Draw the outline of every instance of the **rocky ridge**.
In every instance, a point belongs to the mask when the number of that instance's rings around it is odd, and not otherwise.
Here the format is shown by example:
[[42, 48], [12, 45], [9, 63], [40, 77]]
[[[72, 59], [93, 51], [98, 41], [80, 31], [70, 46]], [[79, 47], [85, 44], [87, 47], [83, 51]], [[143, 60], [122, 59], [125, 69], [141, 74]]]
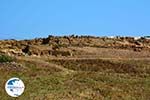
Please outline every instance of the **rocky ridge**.
[[122, 49], [136, 51], [134, 52], [148, 51], [149, 53], [150, 49], [150, 39], [146, 39], [142, 38], [136, 39], [133, 37], [115, 37], [111, 38], [107, 37], [102, 37], [84, 36], [73, 36], [75, 35], [69, 36], [51, 36], [51, 35], [46, 38], [40, 38], [29, 40], [1, 40], [0, 43], [0, 53], [1, 53], [14, 56], [73, 56], [79, 52], [76, 48], [76, 47], [81, 48], [85, 47], [100, 48], [101, 48]]

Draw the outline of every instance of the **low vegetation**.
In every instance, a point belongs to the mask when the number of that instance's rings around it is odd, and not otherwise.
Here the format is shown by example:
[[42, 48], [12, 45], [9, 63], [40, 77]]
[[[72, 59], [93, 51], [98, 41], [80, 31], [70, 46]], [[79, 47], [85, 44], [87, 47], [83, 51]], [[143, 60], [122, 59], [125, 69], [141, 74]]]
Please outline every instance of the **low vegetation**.
[[0, 79], [1, 84], [0, 85], [0, 100], [16, 100], [7, 95], [4, 89], [5, 82], [12, 77], [17, 77], [21, 78], [24, 82], [26, 87], [24, 94], [16, 99], [20, 100], [24, 100], [28, 99], [35, 100], [71, 100], [69, 99], [76, 100], [150, 100], [150, 74], [148, 70], [150, 68], [150, 64], [148, 60], [125, 60], [117, 61], [97, 59], [83, 59], [85, 60], [77, 59], [60, 59], [44, 60], [44, 58], [39, 60], [37, 59], [29, 58], [25, 60], [21, 58], [15, 62], [22, 64], [24, 69], [22, 71], [8, 70], [4, 68], [0, 69], [1, 73], [0, 74], [1, 78]]
[[0, 54], [0, 63], [5, 62], [11, 62], [15, 59], [11, 57], [6, 55]]

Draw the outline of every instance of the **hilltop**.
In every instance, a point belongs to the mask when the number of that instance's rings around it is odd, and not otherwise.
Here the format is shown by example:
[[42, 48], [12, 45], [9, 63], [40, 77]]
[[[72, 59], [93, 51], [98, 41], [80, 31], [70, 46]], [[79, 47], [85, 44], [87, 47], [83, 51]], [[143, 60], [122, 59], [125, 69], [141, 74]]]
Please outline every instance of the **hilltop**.
[[[93, 50], [97, 49], [120, 50], [128, 50], [132, 52], [132, 51], [139, 52], [145, 51], [148, 52], [150, 51], [150, 39], [141, 38], [137, 39], [133, 37], [109, 37], [103, 37], [85, 36], [77, 36], [71, 35], [73, 36], [49, 36], [46, 38], [40, 38], [29, 40], [19, 40], [21, 41], [13, 40], [6, 40], [0, 41], [0, 53], [17, 56], [73, 56], [81, 54], [88, 54], [90, 51], [95, 54], [98, 51], [94, 52], [91, 50], [95, 49]], [[88, 48], [88, 51], [84, 49]]]

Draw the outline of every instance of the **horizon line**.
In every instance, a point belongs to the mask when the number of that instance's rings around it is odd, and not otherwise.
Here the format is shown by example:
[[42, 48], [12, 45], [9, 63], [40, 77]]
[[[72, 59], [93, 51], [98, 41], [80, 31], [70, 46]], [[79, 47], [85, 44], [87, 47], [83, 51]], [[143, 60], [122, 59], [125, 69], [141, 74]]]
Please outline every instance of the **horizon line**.
[[[80, 35], [76, 34], [64, 35], [50, 35], [52, 34], [45, 36], [41, 36], [26, 38], [20, 38], [22, 37], [15, 38], [17, 37], [9, 38], [0, 38], [0, 40], [30, 40], [34, 39], [47, 38], [50, 36], [55, 37], [62, 37], [66, 36], [67, 37], [72, 37], [70, 36], [75, 37], [76, 36], [83, 37], [81, 36], [86, 37], [86, 36], [93, 37], [100, 37], [98, 38], [106, 37], [110, 38], [123, 37], [131, 37], [135, 38], [133, 37], [139, 38], [146, 37], [150, 37], [150, 36], [146, 35], [141, 36], [137, 36], [125, 35], [100, 35], [102, 36], [98, 35]], [[6, 34], [5, 33], [5, 35], [6, 35]]]

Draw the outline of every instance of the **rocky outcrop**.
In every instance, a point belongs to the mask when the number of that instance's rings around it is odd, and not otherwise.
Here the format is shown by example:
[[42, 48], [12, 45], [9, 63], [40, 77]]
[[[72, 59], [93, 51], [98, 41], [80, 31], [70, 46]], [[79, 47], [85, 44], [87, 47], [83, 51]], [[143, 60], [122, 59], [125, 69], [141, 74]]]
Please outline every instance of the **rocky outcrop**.
[[77, 36], [71, 35], [73, 36], [65, 36], [61, 37], [57, 36], [50, 36], [46, 38], [41, 38], [29, 40], [19, 40], [21, 41], [13, 40], [4, 40], [0, 41], [0, 53], [9, 54], [7, 55], [28, 56], [50, 56], [48, 55], [55, 56], [74, 56], [72, 55], [76, 52], [71, 50], [67, 47], [81, 47], [79, 48], [86, 47], [104, 48], [123, 49], [129, 49], [138, 52], [140, 52], [144, 50], [150, 51], [150, 40], [144, 38], [136, 39], [132, 38], [134, 37], [117, 37], [113, 38], [103, 37], [82, 36]]

